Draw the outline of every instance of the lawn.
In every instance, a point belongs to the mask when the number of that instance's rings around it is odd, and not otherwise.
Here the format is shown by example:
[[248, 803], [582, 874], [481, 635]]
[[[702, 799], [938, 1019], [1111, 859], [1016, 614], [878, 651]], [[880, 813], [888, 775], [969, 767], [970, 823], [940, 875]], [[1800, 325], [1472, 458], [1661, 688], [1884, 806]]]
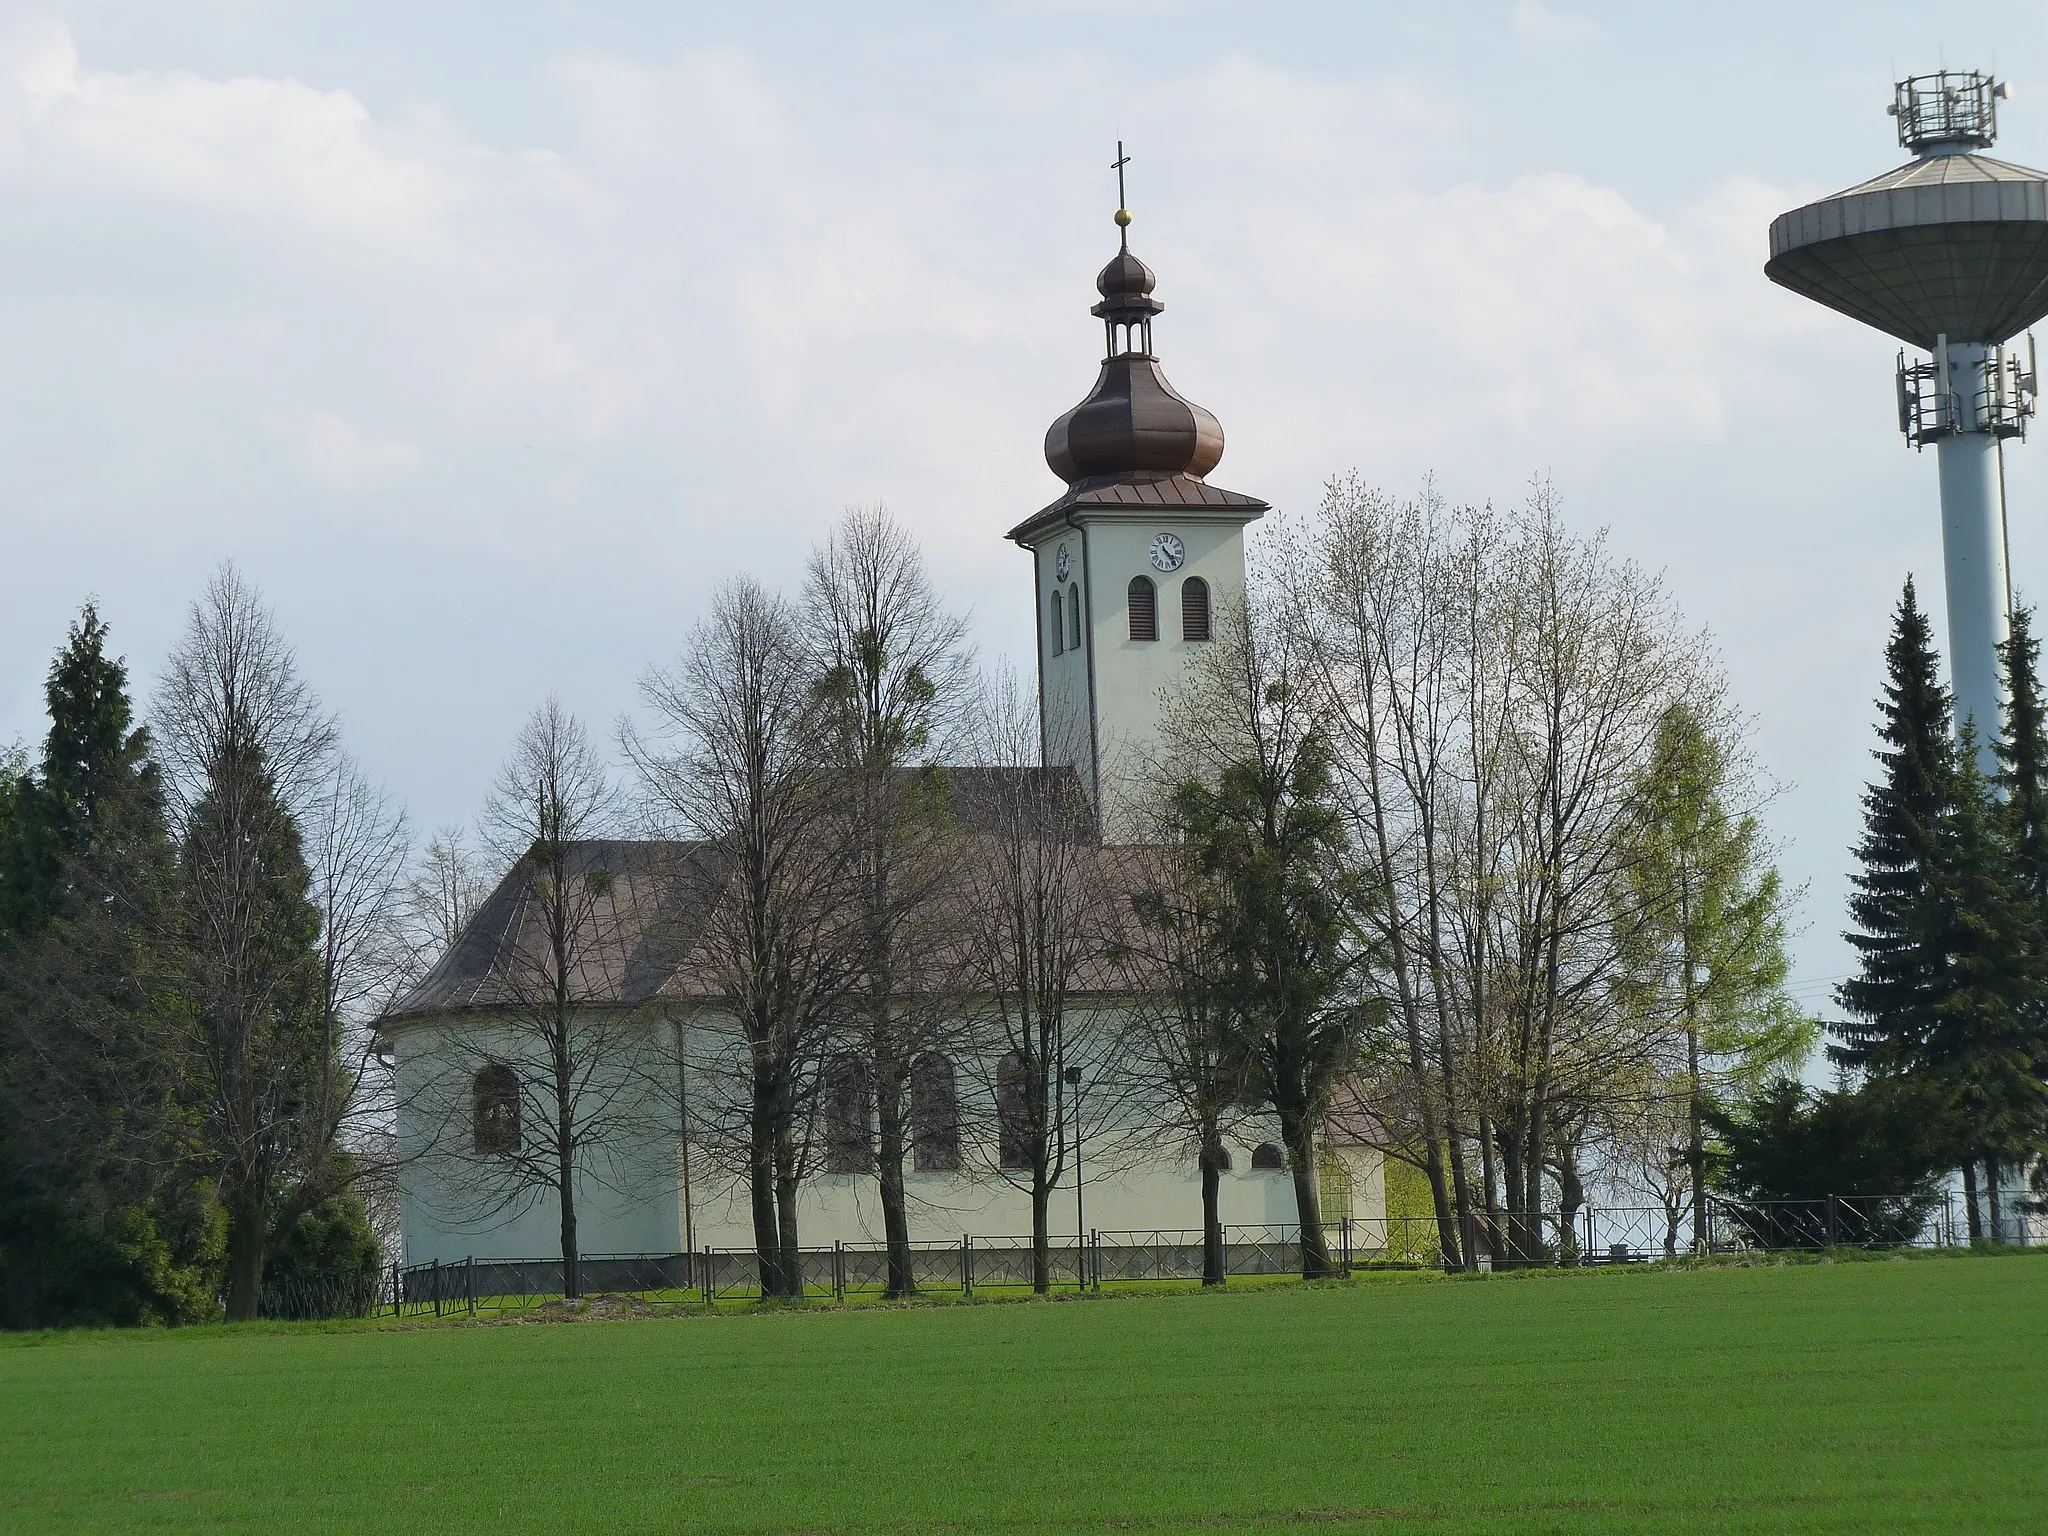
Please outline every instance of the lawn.
[[2043, 1529], [2048, 1513], [2048, 1255], [1478, 1278], [1380, 1277], [1331, 1288], [595, 1323], [356, 1329], [210, 1328], [171, 1333], [51, 1335], [0, 1343], [0, 1530], [35, 1531], [493, 1532], [1269, 1530], [1305, 1525], [1401, 1530], [1713, 1531]]

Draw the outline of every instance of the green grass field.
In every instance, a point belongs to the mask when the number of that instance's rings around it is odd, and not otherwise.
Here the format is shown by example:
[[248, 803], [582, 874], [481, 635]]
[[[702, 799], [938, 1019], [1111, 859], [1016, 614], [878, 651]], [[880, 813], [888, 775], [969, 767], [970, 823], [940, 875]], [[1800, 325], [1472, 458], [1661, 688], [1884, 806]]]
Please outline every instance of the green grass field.
[[9, 1531], [519, 1532], [1170, 1531], [1321, 1526], [1432, 1530], [1683, 1531], [2044, 1530], [2048, 1513], [2048, 1257], [1969, 1258], [1491, 1278], [1379, 1277], [1342, 1286], [1056, 1302], [547, 1325], [230, 1329], [40, 1336], [0, 1344], [0, 1528]]

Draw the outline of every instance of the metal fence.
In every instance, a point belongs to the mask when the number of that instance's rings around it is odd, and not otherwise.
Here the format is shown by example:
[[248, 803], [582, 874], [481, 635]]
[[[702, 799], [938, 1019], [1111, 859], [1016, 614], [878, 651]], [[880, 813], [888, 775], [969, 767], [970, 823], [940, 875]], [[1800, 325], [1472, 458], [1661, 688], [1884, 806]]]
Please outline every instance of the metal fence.
[[[1692, 1255], [1860, 1248], [1935, 1248], [1967, 1244], [1967, 1221], [1959, 1194], [1945, 1197], [1829, 1197], [1819, 1200], [1740, 1203], [1716, 1197], [1708, 1201], [1705, 1242], [1694, 1246], [1690, 1214], [1653, 1207], [1582, 1206], [1575, 1213], [1543, 1212], [1536, 1223], [1535, 1253], [1517, 1257], [1504, 1231], [1489, 1244], [1483, 1222], [1471, 1250], [1493, 1264], [1606, 1265]], [[462, 1315], [542, 1306], [563, 1298], [560, 1259], [472, 1259], [388, 1269], [374, 1305], [405, 1315]], [[759, 1266], [753, 1249], [707, 1247], [691, 1254], [585, 1256], [578, 1263], [584, 1297], [633, 1297], [651, 1303], [708, 1308], [759, 1298]], [[1203, 1273], [1204, 1237], [1199, 1230], [1101, 1231], [1052, 1241], [1047, 1254], [1051, 1286], [1067, 1291], [1134, 1282], [1197, 1282]], [[927, 1295], [1029, 1291], [1034, 1281], [1029, 1237], [963, 1237], [956, 1242], [913, 1244], [911, 1256], [914, 1286]], [[1438, 1225], [1431, 1216], [1352, 1219], [1328, 1228], [1324, 1236], [1335, 1267], [1345, 1274], [1373, 1265], [1441, 1267]], [[880, 1295], [887, 1289], [888, 1255], [885, 1245], [836, 1243], [799, 1252], [805, 1295], [819, 1300]], [[1302, 1255], [1296, 1227], [1225, 1227], [1225, 1270], [1230, 1277], [1299, 1274]], [[2006, 1239], [2027, 1241], [2040, 1217], [2021, 1214]]]
[[[1820, 1199], [1746, 1202], [1712, 1195], [1704, 1202], [1705, 1230], [1696, 1238], [1691, 1208], [1582, 1206], [1572, 1214], [1546, 1210], [1527, 1226], [1520, 1244], [1534, 1251], [1518, 1254], [1514, 1228], [1477, 1218], [1463, 1240], [1468, 1251], [1499, 1263], [1576, 1264], [1646, 1261], [1704, 1253], [1811, 1251], [1829, 1248], [1926, 1249], [1968, 1244], [1968, 1215], [1961, 1192], [1945, 1191], [1929, 1196], [1828, 1196]], [[1359, 1251], [1369, 1257], [1439, 1266], [1444, 1252], [1434, 1216], [1405, 1216], [1354, 1222]], [[2024, 1245], [2043, 1242], [2044, 1226], [2038, 1201], [2025, 1190], [2002, 1192], [2003, 1242]]]

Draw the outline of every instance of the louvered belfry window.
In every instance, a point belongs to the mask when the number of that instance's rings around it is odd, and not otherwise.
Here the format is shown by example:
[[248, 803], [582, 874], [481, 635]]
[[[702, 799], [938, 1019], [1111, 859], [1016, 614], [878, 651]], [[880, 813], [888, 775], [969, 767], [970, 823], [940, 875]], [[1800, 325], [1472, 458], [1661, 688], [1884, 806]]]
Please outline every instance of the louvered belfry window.
[[1147, 577], [1141, 575], [1131, 579], [1128, 590], [1130, 638], [1135, 641], [1154, 641], [1158, 638], [1157, 615], [1157, 594], [1155, 584]]
[[481, 1068], [473, 1076], [473, 1147], [476, 1154], [486, 1156], [513, 1156], [521, 1150], [520, 1097], [518, 1080], [511, 1068], [501, 1063], [492, 1063]]
[[1183, 581], [1181, 588], [1181, 610], [1183, 639], [1187, 641], [1205, 641], [1211, 639], [1210, 595], [1206, 581], [1198, 577], [1190, 577]]
[[1065, 620], [1063, 614], [1063, 602], [1061, 593], [1056, 590], [1050, 595], [1050, 611], [1051, 651], [1053, 655], [1060, 655], [1064, 649], [1065, 633]]

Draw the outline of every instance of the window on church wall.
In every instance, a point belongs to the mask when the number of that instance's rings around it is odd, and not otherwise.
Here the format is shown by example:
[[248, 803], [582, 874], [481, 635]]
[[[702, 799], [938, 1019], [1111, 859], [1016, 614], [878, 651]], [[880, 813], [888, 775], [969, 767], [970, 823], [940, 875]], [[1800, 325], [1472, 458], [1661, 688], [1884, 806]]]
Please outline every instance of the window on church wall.
[[874, 1165], [872, 1132], [873, 1114], [873, 1094], [865, 1064], [852, 1057], [839, 1055], [827, 1064], [823, 1087], [824, 1129], [823, 1171], [833, 1174], [853, 1174], [871, 1172]]
[[1032, 1165], [1033, 1145], [1028, 1072], [1020, 1055], [1010, 1051], [998, 1061], [996, 1079], [996, 1098], [1000, 1168], [1011, 1171], [1027, 1169]]
[[521, 1140], [519, 1084], [512, 1068], [500, 1063], [492, 1063], [476, 1071], [472, 1083], [473, 1111], [473, 1146], [479, 1156], [510, 1156], [519, 1153]]
[[1082, 606], [1078, 584], [1070, 584], [1068, 592], [1068, 648], [1078, 650], [1082, 643]]
[[1129, 634], [1132, 641], [1154, 641], [1158, 639], [1157, 618], [1157, 595], [1155, 585], [1150, 578], [1141, 575], [1132, 578], [1128, 588]]
[[1286, 1170], [1287, 1162], [1285, 1153], [1279, 1145], [1269, 1142], [1259, 1144], [1254, 1150], [1251, 1157], [1251, 1167], [1253, 1171], [1272, 1172], [1282, 1172]]
[[947, 1173], [960, 1171], [958, 1107], [954, 1067], [945, 1056], [930, 1052], [913, 1063], [909, 1084], [909, 1101], [914, 1169], [921, 1173]]
[[1065, 635], [1065, 621], [1063, 615], [1063, 602], [1061, 593], [1056, 590], [1050, 596], [1050, 610], [1051, 654], [1060, 655], [1064, 649]]
[[1181, 585], [1182, 638], [1186, 641], [1206, 641], [1211, 638], [1210, 595], [1206, 581], [1198, 577], [1188, 577]]

